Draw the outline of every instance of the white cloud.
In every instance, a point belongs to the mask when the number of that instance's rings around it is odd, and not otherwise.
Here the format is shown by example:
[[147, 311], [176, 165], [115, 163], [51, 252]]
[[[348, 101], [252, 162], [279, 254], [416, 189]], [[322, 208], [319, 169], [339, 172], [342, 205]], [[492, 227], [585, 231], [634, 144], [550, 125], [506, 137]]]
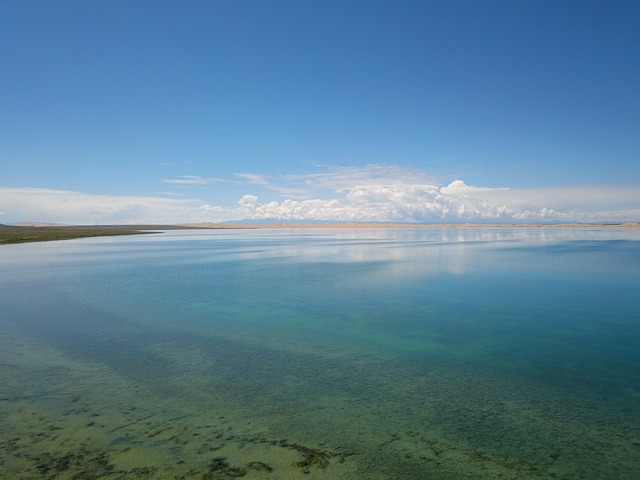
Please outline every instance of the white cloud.
[[11, 212], [2, 220], [7, 223], [18, 223], [23, 221], [34, 220], [46, 222], [77, 224], [154, 224], [214, 221], [226, 220], [223, 208], [192, 199], [181, 199], [154, 197], [130, 196], [96, 195], [70, 191], [33, 188], [0, 188], [0, 206], [7, 212]]
[[[246, 185], [246, 193], [235, 205], [224, 206], [189, 198], [96, 195], [69, 191], [27, 188], [0, 188], [0, 209], [4, 223], [13, 223], [30, 220], [78, 224], [141, 223], [182, 223], [269, 219], [280, 221], [371, 222], [537, 222], [544, 221], [580, 222], [623, 221], [640, 219], [640, 188], [603, 186], [526, 188], [496, 188], [468, 185], [461, 179], [441, 186], [426, 172], [399, 166], [368, 165], [361, 167], [324, 167], [323, 171], [302, 175], [270, 176], [253, 173], [239, 173], [233, 183]], [[217, 179], [190, 176], [177, 178], [186, 184], [202, 185]], [[276, 193], [277, 199], [269, 198]]]
[[[561, 187], [533, 189], [488, 188], [467, 185], [460, 179], [443, 186], [420, 182], [429, 176], [398, 168], [368, 166], [360, 169], [354, 167], [334, 169], [328, 173], [285, 177], [288, 182], [299, 181], [324, 193], [333, 184], [333, 194], [328, 199], [312, 198], [299, 200], [291, 199], [261, 203], [255, 195], [247, 195], [241, 199], [238, 213], [249, 219], [385, 222], [531, 222], [550, 221], [577, 222], [600, 221], [620, 221], [640, 218], [640, 189], [615, 187]], [[386, 181], [382, 172], [396, 173]]]

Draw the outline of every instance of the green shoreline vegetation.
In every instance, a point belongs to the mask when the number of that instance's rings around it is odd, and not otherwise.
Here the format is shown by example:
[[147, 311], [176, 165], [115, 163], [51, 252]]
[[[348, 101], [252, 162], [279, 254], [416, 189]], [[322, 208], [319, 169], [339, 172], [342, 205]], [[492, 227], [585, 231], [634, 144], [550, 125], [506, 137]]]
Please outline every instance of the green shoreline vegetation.
[[152, 233], [151, 231], [143, 231], [139, 227], [115, 226], [37, 226], [14, 226], [0, 225], [0, 245], [5, 244], [62, 240], [102, 236], [131, 235], [135, 234]]

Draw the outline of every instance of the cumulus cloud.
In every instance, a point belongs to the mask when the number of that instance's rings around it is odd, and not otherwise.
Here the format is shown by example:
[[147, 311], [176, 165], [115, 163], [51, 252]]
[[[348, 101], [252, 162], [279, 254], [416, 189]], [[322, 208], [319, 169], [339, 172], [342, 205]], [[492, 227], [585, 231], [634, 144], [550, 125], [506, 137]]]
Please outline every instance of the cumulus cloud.
[[[474, 222], [611, 221], [635, 219], [640, 217], [640, 191], [634, 188], [606, 187], [582, 187], [531, 189], [490, 188], [467, 185], [463, 180], [456, 180], [444, 186], [416, 182], [416, 178], [396, 177], [387, 181], [380, 177], [368, 178], [362, 171], [350, 185], [344, 177], [334, 186], [333, 197], [326, 199], [290, 199], [261, 203], [256, 195], [246, 195], [240, 201], [239, 213], [250, 219], [386, 222]], [[328, 188], [330, 175], [310, 178], [315, 182], [319, 178], [323, 188]]]
[[251, 195], [244, 195], [239, 202], [238, 214], [243, 218], [252, 219], [276, 219], [294, 221], [310, 220], [329, 221], [337, 221], [356, 220], [345, 215], [344, 210], [339, 201], [335, 200], [307, 200], [301, 201], [290, 199], [279, 202], [273, 201], [262, 204], [258, 202], [258, 197]]

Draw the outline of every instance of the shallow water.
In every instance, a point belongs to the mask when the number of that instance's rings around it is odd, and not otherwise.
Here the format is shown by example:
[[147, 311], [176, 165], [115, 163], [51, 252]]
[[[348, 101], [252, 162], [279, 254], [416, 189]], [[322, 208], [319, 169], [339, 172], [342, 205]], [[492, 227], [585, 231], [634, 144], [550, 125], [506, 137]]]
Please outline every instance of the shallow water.
[[451, 228], [443, 229], [329, 229], [178, 231], [150, 235], [1, 246], [0, 260], [0, 477], [14, 479], [159, 478], [212, 479], [432, 479], [493, 478], [636, 479], [640, 462], [640, 229], [608, 228]]

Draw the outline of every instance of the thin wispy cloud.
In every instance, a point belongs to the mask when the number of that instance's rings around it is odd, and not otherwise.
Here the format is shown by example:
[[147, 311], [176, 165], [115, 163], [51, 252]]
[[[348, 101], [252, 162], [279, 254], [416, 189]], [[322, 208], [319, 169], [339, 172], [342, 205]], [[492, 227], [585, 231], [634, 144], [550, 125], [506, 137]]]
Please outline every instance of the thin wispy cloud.
[[250, 185], [255, 185], [271, 191], [277, 192], [280, 196], [287, 197], [298, 198], [296, 199], [304, 198], [311, 193], [310, 189], [299, 183], [287, 182], [282, 176], [274, 177], [262, 174], [250, 173], [236, 173], [235, 176], [238, 180], [238, 183], [242, 183]]
[[281, 177], [284, 182], [300, 183], [310, 188], [339, 192], [343, 192], [358, 186], [385, 185], [416, 183], [433, 183], [437, 181], [436, 177], [422, 170], [402, 166], [369, 164], [364, 166], [337, 166], [333, 165], [319, 166], [326, 171], [299, 175], [286, 175]]
[[162, 182], [167, 184], [189, 186], [189, 185], [198, 186], [203, 186], [217, 183], [226, 182], [227, 180], [219, 178], [206, 178], [198, 176], [183, 175], [176, 178], [166, 179], [161, 180]]
[[160, 191], [156, 194], [163, 195], [179, 197], [182, 197], [186, 195], [186, 194], [183, 193], [173, 192]]
[[265, 186], [270, 186], [271, 182], [268, 180], [267, 176], [262, 174], [248, 173], [236, 173], [235, 176], [245, 183], [249, 184]]

